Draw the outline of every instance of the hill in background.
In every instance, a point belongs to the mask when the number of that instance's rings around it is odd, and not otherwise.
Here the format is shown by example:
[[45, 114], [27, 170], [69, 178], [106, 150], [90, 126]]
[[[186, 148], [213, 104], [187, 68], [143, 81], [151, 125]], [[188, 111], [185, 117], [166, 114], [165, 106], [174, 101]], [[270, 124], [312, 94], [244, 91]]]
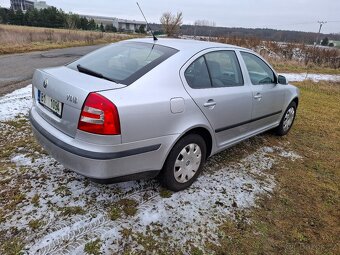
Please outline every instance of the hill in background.
[[[180, 32], [183, 35], [195, 36], [226, 37], [248, 38], [252, 37], [259, 38], [263, 40], [282, 42], [289, 42], [300, 43], [313, 44], [316, 40], [319, 34], [315, 33], [296, 31], [280, 30], [263, 28], [240, 28], [218, 27], [201, 26], [187, 25], [182, 25]], [[320, 34], [319, 41], [326, 37], [332, 40], [340, 41], [340, 34]], [[162, 31], [162, 25], [153, 23], [151, 26], [155, 31]]]

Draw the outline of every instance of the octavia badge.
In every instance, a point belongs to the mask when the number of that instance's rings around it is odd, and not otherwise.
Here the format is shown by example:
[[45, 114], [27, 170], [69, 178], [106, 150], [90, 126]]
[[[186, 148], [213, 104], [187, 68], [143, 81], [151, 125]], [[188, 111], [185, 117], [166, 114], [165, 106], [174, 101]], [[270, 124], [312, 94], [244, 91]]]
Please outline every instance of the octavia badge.
[[74, 104], [77, 104], [78, 100], [79, 99], [75, 96], [71, 96], [73, 95], [68, 94], [66, 99], [68, 99], [66, 100]]
[[48, 84], [48, 79], [45, 79], [43, 83], [43, 87], [46, 88], [47, 88]]

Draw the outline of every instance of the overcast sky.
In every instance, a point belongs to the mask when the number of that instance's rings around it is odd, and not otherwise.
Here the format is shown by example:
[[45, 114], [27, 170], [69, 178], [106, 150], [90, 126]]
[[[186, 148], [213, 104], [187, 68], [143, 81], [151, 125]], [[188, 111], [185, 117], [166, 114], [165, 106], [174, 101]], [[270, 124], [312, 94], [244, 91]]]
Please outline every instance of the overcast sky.
[[[327, 33], [340, 33], [340, 0], [234, 0], [232, 1], [225, 0], [138, 0], [149, 22], [155, 22], [159, 23], [159, 18], [163, 12], [170, 11], [174, 13], [182, 10], [185, 24], [191, 24], [196, 20], [201, 20], [203, 19], [215, 22], [217, 26], [236, 27], [263, 28], [272, 28], [286, 30], [292, 30], [317, 32], [319, 27], [316, 21], [329, 21], [324, 26], [322, 32]], [[55, 6], [62, 9], [67, 12], [71, 12], [83, 14], [110, 16], [127, 19], [142, 20], [142, 17], [136, 5], [136, 0], [123, 0], [119, 1], [105, 0], [88, 1], [80, 0], [46, 0], [47, 4]], [[10, 0], [0, 0], [0, 6], [10, 6]]]

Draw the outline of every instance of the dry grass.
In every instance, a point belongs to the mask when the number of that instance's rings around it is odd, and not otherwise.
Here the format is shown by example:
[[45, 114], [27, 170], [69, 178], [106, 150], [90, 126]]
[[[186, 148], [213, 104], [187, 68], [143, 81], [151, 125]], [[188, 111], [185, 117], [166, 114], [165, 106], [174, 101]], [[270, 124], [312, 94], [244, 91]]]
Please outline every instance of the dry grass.
[[264, 41], [258, 38], [228, 37], [220, 37], [216, 39], [219, 42], [231, 44], [252, 49], [256, 51], [267, 59], [277, 68], [279, 72], [308, 72], [332, 74], [340, 74], [340, 50], [336, 48], [314, 47], [299, 43], [283, 43], [271, 41]]
[[[221, 246], [212, 246], [217, 254], [340, 254], [340, 159], [339, 155], [340, 147], [340, 83], [313, 83], [309, 81], [297, 83], [301, 90], [302, 95], [296, 123], [289, 135], [282, 138], [282, 142], [289, 142], [289, 148], [303, 156], [303, 160], [293, 161], [284, 161], [275, 169], [278, 186], [275, 193], [272, 197], [264, 197], [258, 203], [258, 208], [240, 216], [235, 221], [226, 221], [221, 227], [220, 240]], [[276, 143], [277, 137], [266, 134], [269, 143]], [[250, 218], [252, 224], [247, 224]]]
[[[295, 84], [301, 89], [301, 99], [295, 124], [289, 135], [279, 138], [268, 133], [253, 138], [229, 149], [208, 162], [218, 168], [222, 168], [228, 163], [237, 163], [239, 159], [264, 146], [284, 146], [302, 156], [302, 160], [291, 161], [282, 159], [280, 164], [276, 165], [272, 171], [278, 184], [273, 195], [263, 197], [257, 202], [258, 207], [253, 210], [245, 211], [240, 211], [235, 220], [226, 217], [220, 228], [218, 246], [211, 244], [203, 251], [192, 249], [191, 254], [249, 254], [340, 254], [340, 185], [340, 83], [321, 82], [317, 83], [308, 81]], [[14, 120], [5, 123], [7, 128], [2, 131], [3, 138], [0, 142], [2, 149], [0, 153], [0, 161], [5, 161], [10, 155], [20, 153], [31, 153], [30, 157], [34, 158], [35, 152], [39, 147], [32, 136], [27, 121]], [[19, 232], [14, 228], [9, 232], [0, 232], [0, 253], [7, 254], [17, 254], [24, 248], [26, 232]], [[0, 209], [0, 224], [4, 219], [8, 211], [20, 210], [18, 203], [24, 198], [19, 185], [1, 193], [0, 202], [7, 205]], [[123, 199], [110, 208], [109, 215], [113, 221], [125, 215], [132, 217], [136, 212], [135, 200]], [[155, 240], [150, 236], [140, 236], [138, 242], [150, 251], [155, 250], [157, 254], [172, 254], [170, 248]], [[64, 215], [79, 215], [83, 214], [83, 209], [78, 207], [57, 208]], [[99, 241], [87, 243], [86, 252], [95, 254], [98, 249]], [[30, 223], [31, 229], [39, 229], [42, 223], [38, 220]], [[39, 196], [35, 196], [31, 201], [34, 206], [39, 205]], [[130, 229], [124, 229], [120, 235], [131, 236]], [[30, 175], [18, 175], [17, 184], [21, 183], [20, 178], [30, 178]], [[67, 188], [59, 188], [60, 194], [67, 194]], [[0, 164], [0, 171], [8, 171], [8, 167]], [[0, 182], [0, 187], [4, 187], [3, 183], [12, 179], [5, 179]], [[163, 194], [166, 198], [172, 194]], [[126, 254], [130, 254], [127, 246]]]
[[340, 68], [335, 69], [327, 67], [324, 67], [316, 64], [310, 63], [307, 65], [301, 62], [293, 60], [280, 60], [273, 58], [267, 58], [267, 59], [277, 72], [281, 73], [285, 72], [288, 73], [304, 73], [309, 72], [307, 73], [328, 74], [333, 74], [339, 75], [340, 73]]
[[4, 54], [19, 53], [33, 51], [44, 50], [77, 46], [81, 46], [108, 43], [130, 38], [130, 35], [118, 34], [76, 30], [58, 29], [52, 29], [32, 27], [5, 25], [0, 25], [0, 54]]
[[[113, 42], [134, 37], [131, 35], [118, 34], [76, 30], [58, 29], [31, 27], [8, 25], [0, 25], [0, 54], [22, 53], [26, 52], [70, 47], [92, 45]], [[265, 50], [260, 53], [266, 57], [278, 72], [304, 72], [315, 73], [336, 74], [340, 74], [340, 68], [329, 68], [324, 65], [316, 64], [311, 61], [306, 65], [303, 61], [292, 60], [288, 55], [279, 59], [272, 57]], [[274, 52], [280, 52], [281, 50], [277, 44], [272, 42], [263, 42], [258, 39], [247, 40], [246, 38], [218, 38], [218, 41], [242, 46], [250, 48], [255, 48], [264, 43], [264, 46]], [[301, 46], [293, 44], [287, 49], [289, 53], [295, 48]]]

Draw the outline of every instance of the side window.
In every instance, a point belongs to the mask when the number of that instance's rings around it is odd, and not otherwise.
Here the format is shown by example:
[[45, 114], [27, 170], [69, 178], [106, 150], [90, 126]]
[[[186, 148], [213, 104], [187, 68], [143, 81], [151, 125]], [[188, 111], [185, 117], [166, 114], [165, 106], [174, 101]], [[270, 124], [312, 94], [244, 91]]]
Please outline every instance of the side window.
[[252, 84], [254, 85], [271, 84], [276, 82], [275, 79], [275, 75], [271, 68], [262, 60], [260, 58], [253, 54], [244, 52], [240, 52], [243, 58], [249, 74]]
[[214, 52], [208, 53], [205, 56], [212, 83], [212, 87], [229, 87], [240, 86], [244, 85], [243, 78], [239, 63], [236, 55], [234, 51], [218, 51]]
[[211, 83], [208, 71], [204, 57], [202, 56], [196, 60], [186, 69], [185, 73], [185, 77], [190, 87], [195, 89], [206, 88], [211, 88]]

